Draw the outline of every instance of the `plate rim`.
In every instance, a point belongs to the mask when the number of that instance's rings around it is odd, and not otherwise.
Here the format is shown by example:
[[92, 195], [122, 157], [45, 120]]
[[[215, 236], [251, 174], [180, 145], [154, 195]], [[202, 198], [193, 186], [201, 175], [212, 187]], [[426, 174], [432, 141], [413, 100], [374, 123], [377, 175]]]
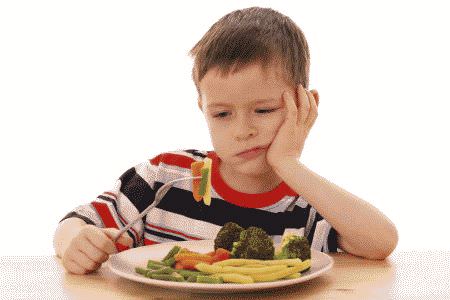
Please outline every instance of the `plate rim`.
[[113, 273], [121, 277], [129, 280], [163, 288], [176, 289], [180, 291], [197, 292], [223, 293], [230, 292], [255, 291], [277, 288], [293, 285], [311, 280], [324, 274], [331, 270], [334, 265], [334, 259], [326, 253], [314, 249], [310, 249], [315, 255], [319, 255], [328, 260], [326, 265], [321, 269], [313, 273], [302, 276], [298, 278], [273, 281], [269, 282], [261, 282], [245, 284], [234, 283], [220, 284], [197, 283], [185, 282], [178, 282], [158, 280], [144, 277], [121, 270], [114, 267], [114, 261], [117, 260], [128, 251], [142, 251], [141, 247], [144, 247], [148, 249], [154, 247], [170, 247], [174, 245], [178, 245], [182, 246], [187, 244], [198, 243], [203, 243], [207, 245], [213, 244], [213, 240], [190, 240], [188, 241], [180, 241], [168, 242], [152, 245], [148, 245], [129, 249], [118, 253], [111, 256], [107, 263], [109, 270]]

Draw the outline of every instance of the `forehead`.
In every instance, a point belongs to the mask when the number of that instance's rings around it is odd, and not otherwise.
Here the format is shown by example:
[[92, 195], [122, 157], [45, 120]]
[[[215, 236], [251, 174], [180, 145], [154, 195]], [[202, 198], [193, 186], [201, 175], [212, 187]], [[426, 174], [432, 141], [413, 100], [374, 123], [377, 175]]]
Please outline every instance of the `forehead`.
[[223, 75], [217, 67], [209, 70], [199, 84], [201, 95], [201, 99], [210, 107], [218, 105], [233, 105], [246, 104], [269, 99], [279, 99], [283, 91], [289, 88], [288, 82], [287, 84], [282, 68], [276, 65], [270, 65], [265, 68], [260, 64], [251, 64], [233, 72]]

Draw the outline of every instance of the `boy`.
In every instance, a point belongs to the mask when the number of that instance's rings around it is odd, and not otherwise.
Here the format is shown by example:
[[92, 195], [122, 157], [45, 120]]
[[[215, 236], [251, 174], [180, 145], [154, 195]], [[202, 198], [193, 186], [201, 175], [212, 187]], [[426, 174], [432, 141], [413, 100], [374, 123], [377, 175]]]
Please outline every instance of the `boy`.
[[160, 203], [118, 240], [118, 250], [168, 241], [213, 239], [223, 224], [232, 220], [245, 228], [251, 225], [261, 227], [278, 242], [285, 229], [296, 230], [308, 237], [312, 248], [322, 251], [336, 251], [340, 249], [359, 256], [374, 259], [383, 259], [395, 249], [398, 238], [396, 227], [381, 212], [366, 202], [336, 186], [308, 169], [299, 159], [307, 136], [317, 116], [318, 92], [314, 90], [308, 91], [309, 57], [308, 45], [300, 29], [287, 17], [271, 9], [254, 7], [229, 13], [214, 24], [189, 53], [194, 57], [193, 77], [198, 93], [198, 106], [204, 114], [215, 151], [182, 150], [164, 153], [130, 169], [121, 176], [112, 190], [104, 193], [91, 203], [77, 207], [61, 221], [55, 234], [54, 243], [56, 252], [69, 272], [83, 274], [96, 270], [117, 249], [112, 240], [119, 229], [132, 220], [151, 203], [157, 190], [166, 182], [176, 178], [191, 176], [190, 164], [208, 157], [212, 159], [211, 192], [212, 201], [210, 207], [194, 200], [192, 194], [192, 181], [182, 181], [175, 184]]

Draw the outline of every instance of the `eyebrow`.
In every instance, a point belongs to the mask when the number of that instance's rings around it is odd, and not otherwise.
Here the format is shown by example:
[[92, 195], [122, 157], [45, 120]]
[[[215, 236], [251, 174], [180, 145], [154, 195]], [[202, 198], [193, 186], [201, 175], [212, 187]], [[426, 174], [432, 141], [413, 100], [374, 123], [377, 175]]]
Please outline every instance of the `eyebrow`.
[[[277, 100], [273, 98], [269, 98], [267, 99], [258, 99], [254, 100], [250, 103], [255, 104], [263, 103], [272, 102], [276, 101]], [[207, 109], [208, 108], [219, 106], [229, 106], [233, 105], [229, 103], [218, 102], [216, 103], [212, 103], [207, 105]]]

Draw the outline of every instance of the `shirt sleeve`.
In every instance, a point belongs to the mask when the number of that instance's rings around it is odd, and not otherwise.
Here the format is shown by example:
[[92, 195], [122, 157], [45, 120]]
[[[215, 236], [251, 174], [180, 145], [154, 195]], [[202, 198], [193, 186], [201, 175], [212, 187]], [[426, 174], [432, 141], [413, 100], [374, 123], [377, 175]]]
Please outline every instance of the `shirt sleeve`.
[[[88, 224], [94, 225], [101, 228], [122, 228], [137, 217], [154, 200], [154, 185], [157, 174], [159, 162], [158, 156], [150, 160], [142, 163], [131, 168], [121, 175], [114, 185], [114, 187], [98, 196], [91, 202], [77, 207], [66, 215], [61, 221], [68, 218], [75, 217], [82, 219]], [[133, 225], [127, 232], [129, 236], [133, 239], [133, 247], [141, 246], [143, 243], [144, 225], [145, 217]]]

